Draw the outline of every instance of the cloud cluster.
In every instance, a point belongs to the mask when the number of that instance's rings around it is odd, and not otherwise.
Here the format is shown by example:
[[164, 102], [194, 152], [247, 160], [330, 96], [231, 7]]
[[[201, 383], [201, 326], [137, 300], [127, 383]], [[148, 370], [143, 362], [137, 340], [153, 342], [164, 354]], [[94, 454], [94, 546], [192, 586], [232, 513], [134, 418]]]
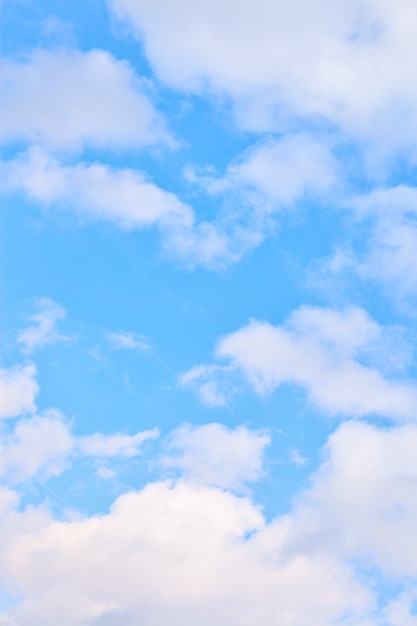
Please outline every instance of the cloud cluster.
[[[280, 554], [285, 543], [285, 522], [267, 525], [260, 512], [249, 500], [209, 487], [197, 488], [189, 484], [153, 483], [138, 492], [127, 493], [116, 500], [108, 514], [71, 521], [55, 521], [39, 511], [36, 521], [25, 520], [25, 514], [11, 513], [3, 519], [3, 537], [8, 539], [1, 544], [2, 572], [12, 593], [23, 594], [24, 600], [11, 611], [16, 623], [49, 626], [59, 619], [62, 626], [130, 624], [139, 622], [147, 626], [151, 624], [219, 624], [223, 626], [270, 623], [271, 617], [283, 626], [329, 626], [336, 623], [352, 624], [368, 606], [369, 594], [355, 579], [351, 571], [336, 560], [317, 555], [282, 558]], [[350, 614], [350, 620], [342, 620], [345, 614]]]
[[144, 442], [159, 437], [159, 429], [153, 429], [130, 435], [119, 433], [107, 435], [98, 432], [91, 435], [75, 436], [70, 425], [63, 414], [56, 410], [50, 409], [40, 414], [20, 419], [14, 424], [0, 430], [0, 479], [7, 484], [18, 484], [34, 478], [45, 480], [58, 475], [75, 463], [81, 457], [104, 459], [118, 458], [127, 459], [139, 455]]
[[[243, 328], [220, 339], [216, 349], [216, 356], [228, 360], [230, 365], [219, 369], [226, 377], [231, 368], [240, 371], [257, 393], [262, 394], [272, 391], [284, 383], [297, 385], [305, 390], [310, 400], [322, 410], [330, 414], [343, 415], [349, 417], [376, 414], [397, 419], [415, 419], [417, 415], [417, 385], [403, 378], [393, 378], [390, 370], [406, 365], [409, 350], [403, 350], [362, 308], [350, 307], [343, 310], [309, 307], [302, 307], [293, 313], [283, 326], [274, 326], [265, 322], [253, 321]], [[187, 380], [191, 377], [194, 385], [200, 380], [205, 386], [211, 369], [201, 365], [182, 376]], [[211, 378], [212, 385], [216, 385], [215, 379]]]
[[[179, 465], [185, 476], [176, 482], [153, 482], [138, 491], [125, 493], [113, 503], [109, 513], [59, 520], [43, 507], [18, 510], [12, 492], [2, 491], [3, 510], [0, 549], [2, 568], [0, 576], [9, 593], [21, 597], [4, 615], [11, 624], [52, 626], [59, 619], [64, 626], [133, 624], [219, 624], [223, 626], [278, 623], [283, 626], [400, 626], [413, 623], [412, 608], [415, 594], [406, 588], [378, 607], [372, 575], [364, 576], [363, 571], [377, 567], [379, 574], [396, 580], [417, 575], [415, 540], [416, 509], [413, 496], [417, 472], [414, 450], [417, 439], [417, 427], [411, 424], [385, 429], [359, 422], [342, 423], [326, 444], [324, 461], [312, 477], [311, 485], [299, 495], [288, 513], [268, 522], [254, 501], [212, 485], [210, 471], [196, 481], [194, 472], [204, 467], [208, 448], [216, 455], [209, 462], [219, 477], [231, 467], [243, 472], [243, 455], [258, 475], [259, 452], [267, 442], [265, 436], [240, 427], [231, 431], [217, 424], [191, 428], [187, 426], [174, 432], [170, 441], [182, 452]], [[240, 461], [233, 454], [233, 449], [243, 438], [247, 443]], [[228, 441], [232, 457], [222, 453]]]

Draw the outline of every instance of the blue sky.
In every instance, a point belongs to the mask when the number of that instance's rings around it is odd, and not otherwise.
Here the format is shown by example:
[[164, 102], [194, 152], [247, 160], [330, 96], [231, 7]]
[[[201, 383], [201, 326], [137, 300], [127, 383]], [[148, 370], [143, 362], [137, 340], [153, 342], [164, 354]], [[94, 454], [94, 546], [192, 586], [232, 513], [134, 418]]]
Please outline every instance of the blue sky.
[[416, 159], [417, 91], [413, 78], [417, 56], [417, 8], [412, 0], [390, 3], [382, 0], [270, 2], [133, 0], [34, 2], [19, 0], [2, 4], [1, 100], [0, 104], [1, 184], [0, 545], [0, 626], [195, 626], [416, 626], [417, 410], [415, 330], [417, 223]]

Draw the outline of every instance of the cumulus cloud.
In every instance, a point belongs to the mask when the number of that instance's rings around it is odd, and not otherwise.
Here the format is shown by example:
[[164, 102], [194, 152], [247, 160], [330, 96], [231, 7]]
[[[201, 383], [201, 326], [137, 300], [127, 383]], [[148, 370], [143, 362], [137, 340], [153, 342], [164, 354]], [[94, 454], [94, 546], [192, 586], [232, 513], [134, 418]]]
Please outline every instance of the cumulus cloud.
[[229, 95], [235, 101], [241, 123], [256, 130], [284, 130], [302, 120], [313, 125], [324, 120], [338, 126], [361, 141], [365, 137], [372, 140], [382, 151], [411, 145], [416, 122], [417, 89], [410, 79], [417, 56], [416, 29], [417, 10], [412, 0], [401, 0], [394, 9], [391, 3], [375, 1], [341, 2], [303, 0], [296, 4], [264, 0], [255, 4], [231, 0], [199, 3], [198, 7], [188, 0], [183, 0], [168, 8], [163, 0], [112, 0], [111, 4], [117, 16], [128, 21], [144, 46], [154, 70], [163, 81], [179, 89], [195, 92], [212, 91]]
[[[404, 367], [408, 358], [408, 350], [403, 351], [364, 310], [354, 307], [339, 311], [325, 308], [302, 307], [293, 313], [283, 326], [274, 326], [265, 322], [252, 321], [245, 327], [220, 339], [216, 349], [216, 355], [229, 360], [231, 366], [242, 373], [258, 394], [263, 394], [272, 391], [284, 383], [297, 385], [305, 389], [310, 400], [325, 412], [338, 415], [357, 416], [375, 413], [386, 417], [402, 419], [415, 419], [417, 415], [417, 388], [414, 383], [394, 378], [388, 370]], [[383, 366], [384, 356], [388, 357]]]
[[44, 479], [60, 474], [65, 467], [67, 458], [73, 446], [73, 440], [68, 428], [59, 412], [51, 410], [44, 415], [17, 421], [11, 433], [0, 433], [0, 477], [6, 478], [13, 483], [18, 483], [38, 475]]
[[236, 192], [260, 212], [268, 212], [292, 205], [303, 197], [320, 197], [331, 191], [338, 179], [338, 166], [328, 146], [307, 134], [298, 133], [285, 136], [281, 138], [262, 142], [251, 147], [237, 162], [230, 165], [224, 178], [213, 182], [209, 188], [213, 192]]
[[0, 368], [0, 419], [14, 417], [22, 414], [34, 412], [36, 410], [35, 399], [39, 391], [39, 387], [36, 381], [36, 369], [34, 365], [28, 365], [24, 366], [18, 366], [9, 369], [5, 368]]
[[56, 328], [58, 321], [66, 316], [66, 310], [49, 298], [37, 298], [35, 302], [36, 306], [40, 311], [29, 318], [35, 323], [21, 331], [18, 336], [18, 343], [22, 344], [25, 353], [31, 354], [41, 347], [62, 341], [69, 341], [70, 338], [58, 332]]
[[36, 477], [45, 480], [62, 473], [76, 462], [77, 458], [116, 459], [128, 459], [139, 455], [145, 441], [155, 439], [159, 436], [159, 430], [155, 429], [139, 432], [133, 435], [118, 433], [107, 435], [98, 432], [91, 435], [76, 436], [70, 424], [61, 412], [51, 409], [41, 414], [18, 420], [13, 426], [0, 430], [0, 479], [9, 484], [18, 484]]
[[164, 191], [148, 180], [143, 173], [130, 169], [118, 169], [97, 163], [89, 164], [65, 165], [53, 157], [38, 149], [31, 150], [4, 165], [8, 180], [8, 190], [24, 192], [29, 198], [46, 205], [60, 205], [87, 219], [106, 219], [114, 222], [118, 226], [125, 229], [142, 228], [170, 216], [175, 221], [191, 226], [193, 219], [192, 209], [180, 202], [174, 194]]
[[169, 453], [162, 458], [163, 466], [180, 470], [183, 476], [198, 484], [215, 486], [236, 491], [240, 491], [246, 484], [257, 480], [261, 475], [264, 449], [270, 442], [270, 437], [266, 431], [252, 431], [243, 426], [232, 429], [227, 428], [221, 424], [214, 423], [196, 427], [185, 425], [177, 429], [170, 435], [168, 446]]
[[[133, 623], [167, 625], [218, 624], [222, 626], [271, 623], [271, 618], [282, 626], [332, 626], [336, 624], [359, 624], [361, 615], [369, 609], [370, 595], [355, 578], [350, 568], [328, 557], [310, 555], [281, 559], [286, 534], [285, 523], [266, 524], [260, 511], [248, 500], [214, 488], [193, 486], [185, 482], [174, 485], [163, 483], [150, 484], [140, 491], [127, 493], [117, 499], [107, 514], [70, 521], [56, 521], [47, 517], [24, 523], [25, 514], [12, 513], [4, 519], [0, 551], [2, 564], [1, 577], [7, 580], [9, 590], [25, 599], [9, 611], [19, 626], [39, 624], [46, 626], [59, 623], [63, 626], [76, 626], [87, 623], [107, 626]], [[351, 620], [343, 621], [347, 613]]]
[[303, 545], [305, 550], [311, 549], [341, 554], [345, 558], [356, 558], [365, 563], [371, 563], [388, 576], [417, 577], [417, 545], [415, 531], [417, 520], [417, 507], [414, 495], [417, 479], [417, 463], [415, 451], [417, 444], [417, 427], [411, 423], [384, 429], [366, 422], [344, 422], [330, 437], [325, 449], [325, 460], [313, 478], [312, 487], [299, 497], [299, 508], [297, 512], [297, 536], [294, 540], [296, 546]]
[[147, 93], [146, 82], [138, 78], [128, 62], [115, 60], [107, 51], [95, 50], [84, 52], [76, 50], [48, 50], [36, 49], [24, 60], [1, 60], [2, 91], [3, 95], [0, 111], [2, 120], [0, 137], [4, 141], [16, 140], [45, 146], [51, 149], [76, 150], [84, 146], [103, 147], [140, 147], [157, 143], [172, 143], [161, 117], [155, 109]]
[[[167, 465], [181, 470], [181, 481], [148, 483], [144, 488], [120, 495], [105, 514], [56, 519], [44, 506], [17, 509], [16, 493], [0, 488], [0, 556], [2, 564], [0, 581], [17, 601], [8, 605], [3, 617], [15, 626], [52, 625], [59, 619], [63, 626], [140, 624], [235, 625], [278, 623], [283, 626], [412, 626], [414, 591], [405, 588], [391, 598], [383, 597], [379, 609], [373, 579], [363, 575], [363, 568], [377, 568], [378, 576], [389, 576], [391, 581], [417, 576], [415, 533], [417, 510], [415, 503], [417, 427], [412, 423], [386, 428], [354, 421], [341, 424], [328, 440], [321, 465], [286, 514], [267, 522], [254, 499], [232, 494], [228, 489], [259, 478], [263, 450], [269, 442], [269, 434], [240, 426], [231, 430], [217, 423], [196, 427], [186, 425], [170, 433]], [[45, 420], [59, 419], [59, 415], [49, 414]], [[55, 462], [50, 448], [51, 468]], [[18, 466], [25, 468], [26, 458]]]

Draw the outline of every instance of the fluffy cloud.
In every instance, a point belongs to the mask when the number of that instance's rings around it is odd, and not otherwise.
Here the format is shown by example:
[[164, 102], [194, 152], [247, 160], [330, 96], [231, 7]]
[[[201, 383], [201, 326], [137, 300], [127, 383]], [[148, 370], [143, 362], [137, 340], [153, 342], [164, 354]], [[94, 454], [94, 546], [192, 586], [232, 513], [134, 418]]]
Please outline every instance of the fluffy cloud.
[[162, 462], [165, 467], [179, 469], [186, 478], [198, 484], [215, 486], [238, 491], [242, 489], [246, 483], [256, 481], [261, 476], [264, 449], [270, 442], [270, 436], [264, 431], [251, 431], [247, 428], [242, 426], [231, 430], [220, 424], [213, 423], [198, 427], [185, 425], [174, 431], [169, 438], [169, 454], [163, 457]]
[[129, 63], [115, 60], [108, 52], [100, 50], [85, 51], [61, 50], [35, 50], [24, 61], [3, 60], [1, 64], [2, 90], [3, 95], [1, 107], [2, 126], [1, 137], [4, 141], [15, 140], [38, 144], [54, 149], [78, 149], [84, 146], [103, 147], [140, 147], [151, 144], [172, 142], [159, 115], [154, 108], [146, 92], [146, 83], [138, 78]]
[[415, 454], [417, 443], [417, 428], [413, 423], [385, 429], [362, 422], [345, 422], [330, 437], [325, 450], [326, 459], [314, 477], [311, 488], [300, 497], [294, 542], [297, 547], [303, 545], [305, 550], [312, 549], [341, 555], [345, 558], [355, 558], [377, 567], [387, 575], [417, 577], [417, 543], [415, 533], [417, 521], [417, 507], [414, 494], [417, 483], [417, 459]]
[[414, 592], [406, 589], [391, 599], [382, 598], [382, 608], [377, 610], [374, 579], [363, 576], [363, 569], [377, 568], [378, 576], [389, 576], [391, 581], [417, 576], [415, 533], [417, 510], [415, 503], [417, 427], [413, 424], [384, 428], [362, 422], [345, 422], [331, 435], [325, 447], [325, 459], [287, 513], [267, 523], [255, 501], [223, 490], [241, 481], [259, 478], [263, 450], [268, 441], [267, 434], [238, 427], [232, 430], [215, 423], [200, 427], [184, 426], [171, 434], [168, 443], [183, 477], [175, 482], [157, 482], [120, 496], [105, 514], [57, 519], [43, 506], [17, 510], [17, 494], [1, 488], [0, 580], [10, 597], [19, 598], [4, 611], [3, 621], [14, 626], [52, 625], [59, 621], [63, 626], [140, 624], [218, 624], [222, 626], [278, 623], [283, 626], [397, 626], [413, 624]]
[[134, 624], [217, 625], [221, 626], [278, 623], [283, 626], [326, 626], [360, 624], [360, 615], [368, 609], [370, 595], [354, 578], [349, 568], [328, 557], [296, 555], [287, 559], [281, 557], [286, 535], [285, 523], [266, 524], [260, 512], [249, 500], [209, 487], [199, 488], [183, 482], [172, 486], [166, 483], [150, 484], [141, 491], [128, 493], [118, 498], [108, 514], [70, 521], [55, 521], [40, 513], [30, 524], [30, 515], [12, 513], [4, 517], [1, 547], [2, 576], [11, 592], [24, 598], [9, 612], [20, 626], [48, 626], [59, 622], [63, 626]]
[[70, 337], [60, 334], [56, 329], [57, 321], [65, 317], [66, 311], [55, 302], [48, 298], [37, 298], [35, 304], [40, 311], [29, 318], [36, 324], [26, 328], [19, 333], [18, 338], [18, 343], [22, 344], [25, 353], [32, 354], [37, 348], [48, 345], [61, 341], [68, 341]]
[[14, 367], [10, 369], [0, 368], [0, 418], [14, 417], [25, 413], [29, 413], [36, 410], [35, 399], [39, 391], [39, 387], [35, 379], [36, 373], [36, 368], [32, 365]]
[[271, 391], [285, 383], [296, 384], [305, 389], [310, 400], [327, 413], [355, 416], [375, 413], [392, 418], [415, 419], [417, 415], [417, 387], [411, 382], [393, 379], [384, 369], [400, 368], [405, 365], [408, 357], [389, 335], [361, 309], [352, 307], [340, 311], [310, 307], [302, 307], [293, 313], [285, 325], [276, 326], [263, 322], [253, 321], [240, 330], [222, 338], [219, 342], [216, 351], [218, 357], [227, 358], [233, 367], [242, 372], [256, 391], [261, 394]]
[[284, 130], [301, 119], [310, 124], [320, 123], [324, 119], [359, 138], [371, 138], [382, 151], [400, 146], [410, 146], [417, 121], [417, 88], [410, 79], [417, 56], [416, 29], [417, 8], [412, 0], [402, 0], [395, 6], [385, 1], [358, 2], [322, 0], [318, 3], [306, 0], [293, 4], [264, 0], [255, 4], [228, 0], [224, 2], [200, 2], [198, 6], [188, 0], [182, 0], [169, 7], [161, 0], [112, 0], [111, 5], [118, 16], [129, 21], [145, 49], [155, 71], [160, 78], [169, 84], [188, 91], [214, 91], [228, 94], [235, 100], [243, 124], [259, 130]]
[[250, 148], [238, 162], [229, 167], [224, 178], [210, 185], [213, 192], [218, 191], [239, 193], [246, 203], [252, 204], [258, 212], [265, 211], [269, 212], [277, 208], [288, 207], [305, 196], [319, 197], [331, 191], [338, 179], [337, 164], [328, 147], [307, 134], [299, 133], [261, 143]]
[[68, 456], [73, 446], [73, 440], [69, 430], [60, 413], [56, 411], [50, 411], [42, 416], [36, 416], [23, 420], [19, 420], [11, 432], [0, 434], [0, 477], [8, 479], [11, 483], [20, 483], [38, 474], [43, 480], [59, 474], [63, 471]]
[[131, 435], [120, 433], [106, 435], [99, 433], [77, 437], [73, 434], [71, 426], [62, 414], [56, 410], [49, 410], [42, 414], [24, 419], [20, 419], [12, 426], [8, 428], [4, 427], [0, 433], [0, 479], [9, 484], [18, 484], [36, 477], [46, 480], [61, 473], [72, 465], [79, 457], [93, 457], [99, 459], [108, 459], [113, 458], [126, 459], [138, 456], [145, 441], [155, 439], [160, 435], [158, 429], [147, 430]]
[[29, 198], [46, 205], [56, 204], [66, 207], [88, 219], [106, 219], [115, 222], [119, 227], [128, 229], [145, 227], [169, 216], [174, 222], [191, 226], [193, 218], [192, 210], [178, 200], [174, 194], [163, 191], [154, 184], [148, 181], [143, 173], [129, 169], [117, 169], [101, 164], [89, 164], [65, 165], [38, 149], [32, 149], [15, 160], [4, 164], [9, 183], [7, 190], [24, 192]]

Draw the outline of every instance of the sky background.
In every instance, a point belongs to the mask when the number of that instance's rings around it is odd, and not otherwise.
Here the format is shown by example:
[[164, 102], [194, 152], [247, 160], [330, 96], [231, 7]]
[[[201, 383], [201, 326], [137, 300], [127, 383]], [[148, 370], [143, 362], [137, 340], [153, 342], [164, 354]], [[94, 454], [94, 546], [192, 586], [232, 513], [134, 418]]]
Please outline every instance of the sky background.
[[417, 626], [417, 400], [415, 331], [417, 294], [417, 82], [417, 6], [413, 0], [221, 1], [116, 0], [56, 1], [4, 0], [1, 9], [0, 108], [1, 175], [0, 550], [0, 626]]

